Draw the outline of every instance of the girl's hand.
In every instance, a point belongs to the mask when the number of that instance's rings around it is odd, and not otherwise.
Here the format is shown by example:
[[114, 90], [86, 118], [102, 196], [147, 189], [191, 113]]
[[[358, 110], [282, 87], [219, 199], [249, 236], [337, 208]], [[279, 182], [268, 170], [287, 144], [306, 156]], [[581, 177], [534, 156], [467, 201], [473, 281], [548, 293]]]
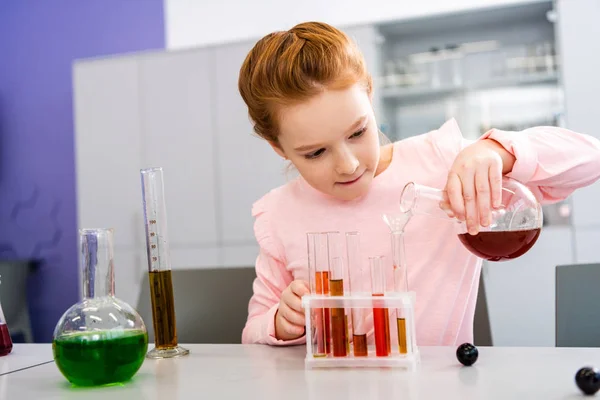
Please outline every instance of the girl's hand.
[[468, 232], [473, 235], [478, 234], [480, 226], [487, 227], [491, 221], [491, 210], [500, 207], [502, 198], [502, 175], [511, 170], [515, 160], [514, 156], [506, 151], [500, 144], [492, 140], [480, 140], [463, 149], [457, 156], [449, 172], [444, 193], [445, 200], [439, 205], [450, 216], [466, 222]]
[[282, 340], [291, 340], [301, 337], [305, 332], [305, 315], [301, 300], [302, 296], [310, 293], [309, 285], [306, 281], [298, 280], [293, 280], [290, 284], [282, 293], [279, 306], [275, 316], [275, 334], [277, 339]]

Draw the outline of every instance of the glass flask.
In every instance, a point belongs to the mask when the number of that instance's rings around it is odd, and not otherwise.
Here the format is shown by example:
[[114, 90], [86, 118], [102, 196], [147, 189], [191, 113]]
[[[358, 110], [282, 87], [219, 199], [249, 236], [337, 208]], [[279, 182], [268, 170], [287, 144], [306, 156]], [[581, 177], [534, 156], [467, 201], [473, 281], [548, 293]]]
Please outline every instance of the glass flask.
[[80, 265], [82, 273], [82, 300], [72, 306], [65, 312], [56, 325], [53, 337], [53, 353], [56, 365], [68, 381], [77, 386], [95, 386], [121, 383], [129, 380], [135, 375], [143, 363], [148, 346], [148, 336], [147, 329], [141, 317], [131, 306], [115, 297], [115, 290], [113, 256], [113, 229], [82, 229], [80, 233]]
[[503, 177], [502, 184], [502, 198], [500, 207], [491, 211], [491, 221], [488, 227], [480, 226], [479, 233], [472, 235], [468, 233], [466, 223], [455, 218], [450, 218], [440, 207], [440, 203], [443, 199], [443, 191], [411, 182], [404, 187], [400, 199], [400, 211], [409, 218], [415, 215], [425, 215], [454, 220], [457, 234], [463, 245], [473, 254], [488, 261], [505, 261], [519, 257], [531, 249], [539, 237], [543, 223], [542, 207], [533, 194], [526, 186], [509, 177]]
[[12, 339], [10, 335], [9, 331], [1, 305], [0, 306], [0, 357], [8, 355], [12, 351], [13, 345]]

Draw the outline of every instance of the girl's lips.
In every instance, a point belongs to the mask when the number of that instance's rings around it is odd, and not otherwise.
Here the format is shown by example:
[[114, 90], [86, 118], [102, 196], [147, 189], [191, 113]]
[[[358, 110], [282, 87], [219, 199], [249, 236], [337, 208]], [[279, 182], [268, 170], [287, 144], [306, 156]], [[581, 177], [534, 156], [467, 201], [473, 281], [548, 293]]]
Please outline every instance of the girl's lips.
[[353, 180], [349, 181], [342, 182], [338, 182], [339, 184], [346, 185], [350, 185], [356, 182], [362, 177], [364, 173], [360, 175], [360, 176]]

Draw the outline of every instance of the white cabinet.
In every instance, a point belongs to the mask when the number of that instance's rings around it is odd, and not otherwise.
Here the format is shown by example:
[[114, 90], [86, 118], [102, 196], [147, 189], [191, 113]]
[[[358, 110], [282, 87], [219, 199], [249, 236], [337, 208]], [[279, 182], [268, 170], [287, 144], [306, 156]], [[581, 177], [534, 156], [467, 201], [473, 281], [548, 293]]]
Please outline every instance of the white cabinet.
[[380, 70], [382, 37], [375, 25], [371, 24], [351, 26], [342, 29], [358, 46], [365, 60], [365, 64], [373, 78], [373, 107], [376, 119], [379, 125], [383, 122], [383, 111], [382, 109], [380, 80], [378, 78], [378, 74]]
[[115, 229], [116, 246], [129, 248], [135, 245], [140, 221], [136, 216], [141, 210], [139, 169], [142, 163], [141, 158], [142, 134], [138, 92], [139, 88], [137, 59], [131, 58], [118, 58], [92, 62], [76, 63], [74, 69], [74, 97], [76, 165], [79, 228], [94, 228], [111, 227]]
[[[216, 132], [215, 136], [218, 159], [217, 184], [216, 188], [219, 200], [218, 209], [223, 245], [233, 247], [253, 244], [255, 240], [253, 230], [254, 221], [251, 214], [252, 204], [270, 190], [284, 183], [286, 179], [284, 162], [273, 150], [267, 142], [254, 133], [248, 114], [247, 108], [238, 90], [238, 78], [240, 69], [246, 56], [255, 42], [245, 42], [237, 44], [222, 46], [215, 49], [215, 59], [214, 63], [216, 88], [214, 95]], [[255, 254], [247, 260], [246, 265], [253, 265]]]
[[576, 254], [575, 263], [598, 263], [600, 260], [599, 244], [600, 232], [600, 226], [590, 227], [586, 227], [578, 227], [575, 231], [575, 244]]
[[543, 229], [538, 241], [528, 253], [514, 260], [497, 263], [485, 263], [482, 271], [486, 293], [493, 345], [498, 346], [555, 346], [555, 266], [572, 263], [573, 253], [571, 228], [567, 227], [550, 227]]
[[142, 154], [144, 167], [163, 167], [169, 238], [174, 263], [175, 258], [186, 266], [195, 267], [194, 257], [181, 257], [178, 253], [186, 254], [191, 250], [209, 246], [214, 248], [218, 245], [216, 204], [215, 149], [214, 120], [215, 106], [212, 100], [215, 89], [211, 76], [213, 65], [211, 49], [204, 49], [186, 52], [154, 54], [140, 58], [140, 86], [139, 99], [141, 106], [140, 119], [143, 131], [142, 142]]
[[132, 57], [126, 57], [87, 62], [77, 62], [74, 67], [74, 88], [75, 136], [78, 216], [78, 228], [114, 228], [114, 263], [116, 296], [133, 305], [137, 303], [141, 276], [147, 270], [145, 254], [138, 244], [144, 241], [143, 230], [141, 194], [139, 171], [143, 164], [142, 159], [143, 130], [140, 115], [138, 60]]
[[[556, 9], [558, 13], [557, 30], [557, 41], [560, 47], [561, 57], [562, 82], [566, 105], [566, 124], [571, 129], [600, 138], [600, 130], [597, 122], [598, 106], [597, 95], [600, 91], [600, 55], [597, 50], [597, 40], [600, 36], [600, 26], [597, 22], [600, 17], [600, 2], [596, 0], [556, 0]], [[576, 229], [583, 227], [587, 228], [600, 227], [600, 181], [589, 187], [578, 191], [573, 196], [573, 216]], [[600, 260], [600, 252], [598, 250], [593, 258], [591, 253], [587, 253], [585, 260], [596, 262]]]
[[266, 142], [255, 135], [237, 85], [240, 66], [254, 42], [219, 47], [175, 52], [160, 52], [80, 62], [75, 67], [76, 144], [78, 180], [79, 227], [111, 226], [116, 228], [115, 246], [128, 261], [137, 260], [139, 265], [132, 266], [136, 272], [120, 273], [127, 282], [146, 269], [146, 256], [133, 258], [128, 255], [145, 249], [140, 168], [163, 167], [172, 268], [184, 268], [253, 265], [257, 252], [253, 229], [252, 204], [271, 189], [286, 182], [285, 163]]

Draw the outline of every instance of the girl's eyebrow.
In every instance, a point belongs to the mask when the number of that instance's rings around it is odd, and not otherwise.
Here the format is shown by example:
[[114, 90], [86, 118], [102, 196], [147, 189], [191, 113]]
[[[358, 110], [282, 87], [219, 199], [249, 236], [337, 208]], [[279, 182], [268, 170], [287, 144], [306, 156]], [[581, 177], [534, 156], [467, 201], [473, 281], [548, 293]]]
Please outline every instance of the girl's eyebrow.
[[[367, 115], [366, 114], [362, 116], [357, 120], [347, 129], [346, 134], [353, 133], [359, 128], [363, 125], [367, 117]], [[325, 147], [319, 144], [314, 144], [310, 145], [305, 145], [294, 148], [294, 150], [300, 152], [323, 147]]]

